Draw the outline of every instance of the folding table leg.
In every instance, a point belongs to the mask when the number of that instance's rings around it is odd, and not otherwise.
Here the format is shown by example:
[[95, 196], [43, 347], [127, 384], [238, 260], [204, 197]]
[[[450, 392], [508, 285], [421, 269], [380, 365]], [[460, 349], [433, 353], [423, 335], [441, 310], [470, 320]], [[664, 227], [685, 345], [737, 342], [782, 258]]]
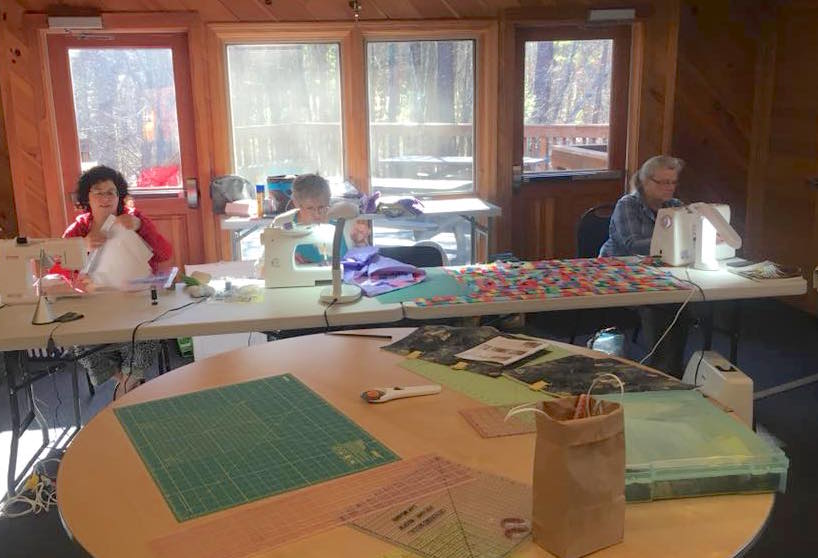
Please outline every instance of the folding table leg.
[[46, 447], [50, 442], [48, 426], [46, 419], [42, 414], [39, 408], [35, 403], [33, 389], [33, 382], [30, 382], [25, 388], [25, 392], [29, 403], [29, 407], [34, 416], [34, 418], [40, 427], [43, 442], [42, 443], [42, 447]]
[[16, 494], [16, 480], [15, 476], [17, 463], [17, 455], [20, 432], [20, 419], [19, 408], [15, 388], [14, 390], [16, 368], [9, 361], [8, 355], [6, 355], [10, 419], [11, 429], [11, 439], [9, 455], [9, 460], [7, 472], [8, 492], [9, 496]]
[[80, 406], [78, 372], [78, 365], [75, 360], [72, 365], [72, 388], [73, 404], [75, 425], [78, 431], [81, 427], [82, 422]]
[[730, 338], [731, 339], [730, 356], [730, 361], [736, 365], [738, 365], [738, 347], [740, 336], [742, 311], [743, 305], [742, 300], [733, 301], [733, 303]]
[[91, 396], [95, 396], [95, 388], [90, 378], [90, 376], [86, 371], [85, 376], [89, 392]]

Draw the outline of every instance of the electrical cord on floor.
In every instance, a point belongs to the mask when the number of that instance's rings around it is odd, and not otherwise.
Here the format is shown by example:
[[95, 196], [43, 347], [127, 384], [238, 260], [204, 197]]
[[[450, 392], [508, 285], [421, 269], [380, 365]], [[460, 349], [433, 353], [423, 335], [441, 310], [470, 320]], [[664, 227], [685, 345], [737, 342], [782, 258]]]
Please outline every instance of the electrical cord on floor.
[[691, 290], [689, 294], [675, 314], [674, 318], [670, 324], [656, 342], [648, 354], [639, 361], [639, 364], [644, 364], [654, 353], [679, 319], [679, 317], [686, 306], [691, 299], [695, 291]]
[[[700, 357], [697, 363], [694, 375], [693, 386], [697, 385], [698, 376], [700, 367], [703, 360], [705, 348], [706, 340], [706, 336], [704, 331], [702, 331], [702, 348], [700, 352]], [[686, 267], [685, 271], [687, 279], [682, 281], [689, 283], [696, 287], [700, 293], [703, 302], [707, 302], [706, 296], [704, 291], [701, 286], [696, 283], [690, 279], [689, 271]]]
[[[55, 422], [54, 423], [55, 425], [59, 424], [59, 410], [63, 402], [60, 395], [56, 379], [56, 372], [52, 370], [48, 373], [51, 378], [53, 387], [58, 402], [55, 408], [54, 415]], [[76, 374], [77, 361], [74, 361], [71, 365], [75, 367], [74, 373]]]
[[[639, 361], [640, 364], [644, 364], [654, 353], [678, 320], [682, 312], [691, 299], [695, 291], [691, 290], [689, 294], [677, 311], [671, 323], [656, 342], [648, 354]], [[685, 267], [685, 272], [687, 279], [680, 279], [678, 280], [693, 285], [699, 292], [703, 302], [706, 302], [706, 296], [702, 287], [690, 279], [689, 270]], [[701, 357], [697, 366], [695, 378], [697, 379], [698, 375], [698, 369], [701, 363], [703, 356], [703, 348]]]
[[0, 518], [14, 518], [48, 511], [57, 504], [56, 483], [56, 477], [47, 474], [43, 464], [54, 461], [59, 462], [58, 458], [48, 458], [37, 463], [32, 474], [28, 477], [19, 494], [9, 497], [0, 507]]

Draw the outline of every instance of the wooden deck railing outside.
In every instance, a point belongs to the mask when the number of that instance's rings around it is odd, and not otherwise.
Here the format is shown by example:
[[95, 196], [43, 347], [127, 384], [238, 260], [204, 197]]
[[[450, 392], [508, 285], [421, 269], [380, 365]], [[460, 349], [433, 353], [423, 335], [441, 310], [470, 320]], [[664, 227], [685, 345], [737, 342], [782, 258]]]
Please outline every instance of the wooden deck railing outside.
[[[446, 176], [463, 178], [472, 174], [473, 170], [463, 159], [474, 157], [474, 137], [472, 124], [438, 123], [393, 123], [375, 122], [370, 125], [370, 161], [373, 175], [394, 178], [440, 178]], [[338, 157], [341, 151], [340, 123], [318, 122], [261, 125], [235, 128], [233, 137], [236, 169], [259, 170], [282, 164], [286, 161], [297, 166], [305, 157], [311, 159], [311, 168], [323, 168], [340, 173]], [[609, 124], [548, 124], [544, 125], [527, 125], [524, 129], [525, 172], [547, 171], [556, 168], [552, 163], [552, 151], [554, 146], [608, 145]], [[418, 156], [433, 158], [460, 159], [456, 164], [436, 164], [432, 172], [419, 168]], [[403, 173], [395, 162], [401, 158], [407, 158], [407, 164]]]

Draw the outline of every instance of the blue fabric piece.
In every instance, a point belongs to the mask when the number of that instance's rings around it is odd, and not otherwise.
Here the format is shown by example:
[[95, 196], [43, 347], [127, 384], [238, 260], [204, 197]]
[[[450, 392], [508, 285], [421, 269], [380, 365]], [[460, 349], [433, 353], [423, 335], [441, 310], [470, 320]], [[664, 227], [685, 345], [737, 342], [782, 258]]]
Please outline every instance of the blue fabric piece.
[[426, 278], [423, 282], [401, 289], [383, 294], [376, 297], [378, 301], [384, 304], [389, 304], [407, 302], [422, 298], [431, 298], [435, 296], [466, 296], [468, 292], [467, 288], [448, 273], [442, 268], [426, 268]]
[[[313, 244], [304, 244], [296, 246], [295, 254], [301, 258], [303, 264], [331, 264], [332, 257], [331, 250], [331, 245], [329, 245], [329, 250], [326, 256], [322, 254], [317, 245]], [[348, 249], [344, 236], [341, 237], [340, 256], [343, 258]]]
[[[656, 218], [656, 214], [646, 203], [641, 193], [637, 191], [623, 196], [618, 200], [611, 217], [608, 240], [604, 243], [600, 250], [600, 257], [616, 256], [649, 255], [650, 245]], [[661, 207], [678, 207], [684, 205], [678, 198], [672, 198], [664, 203]]]

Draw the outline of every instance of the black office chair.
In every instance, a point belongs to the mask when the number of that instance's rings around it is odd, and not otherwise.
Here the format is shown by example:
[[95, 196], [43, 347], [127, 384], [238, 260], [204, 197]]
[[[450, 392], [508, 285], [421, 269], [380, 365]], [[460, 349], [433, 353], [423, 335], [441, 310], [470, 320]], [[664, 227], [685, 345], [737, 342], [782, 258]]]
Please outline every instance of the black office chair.
[[610, 221], [614, 208], [614, 204], [607, 203], [591, 208], [584, 212], [577, 223], [576, 232], [576, 245], [577, 243], [576, 256], [579, 258], [590, 258], [597, 257], [602, 246], [608, 238], [609, 232]]
[[[610, 220], [615, 206], [611, 203], [606, 203], [591, 208], [584, 212], [577, 223], [576, 232], [576, 257], [581, 258], [592, 258], [597, 257], [602, 246], [607, 241], [609, 234]], [[633, 340], [635, 341], [638, 334], [640, 322], [637, 315], [633, 310], [625, 308], [613, 308], [598, 310], [582, 310], [574, 313], [574, 328], [569, 340], [573, 344], [581, 329], [583, 318], [595, 313], [593, 321], [602, 325], [594, 330], [613, 325], [621, 329], [634, 329]]]
[[417, 267], [439, 267], [447, 264], [447, 258], [439, 245], [421, 244], [410, 246], [389, 246], [379, 247], [379, 253], [383, 256]]

